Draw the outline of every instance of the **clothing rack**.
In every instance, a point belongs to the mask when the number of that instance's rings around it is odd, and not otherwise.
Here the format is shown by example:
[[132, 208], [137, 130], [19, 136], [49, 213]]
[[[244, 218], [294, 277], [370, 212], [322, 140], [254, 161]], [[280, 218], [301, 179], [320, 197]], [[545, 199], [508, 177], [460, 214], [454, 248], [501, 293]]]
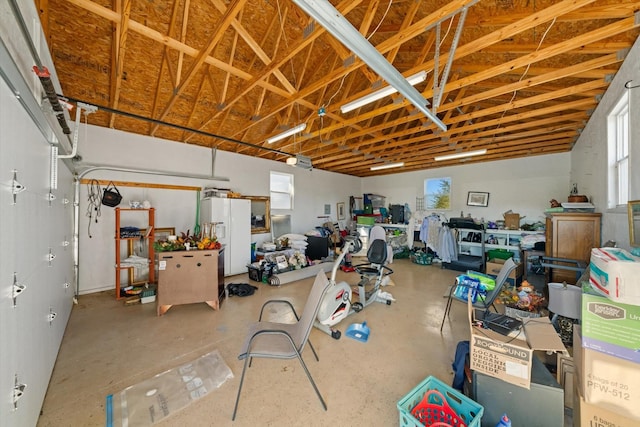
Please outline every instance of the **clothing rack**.
[[448, 219], [445, 214], [437, 212], [434, 212], [424, 218], [424, 220], [437, 219], [444, 225], [448, 224]]

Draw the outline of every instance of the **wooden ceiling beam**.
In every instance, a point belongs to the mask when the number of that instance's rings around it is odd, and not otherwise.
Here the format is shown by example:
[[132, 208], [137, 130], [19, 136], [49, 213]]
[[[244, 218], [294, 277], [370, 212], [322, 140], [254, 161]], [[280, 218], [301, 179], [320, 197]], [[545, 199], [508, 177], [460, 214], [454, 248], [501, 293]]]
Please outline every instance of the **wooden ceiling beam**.
[[[554, 14], [562, 14], [590, 3], [596, 0], [566, 0], [535, 13], [499, 30], [478, 39], [466, 45], [460, 46], [456, 49], [456, 59], [463, 57], [534, 26], [553, 20]], [[420, 33], [420, 29], [424, 30], [429, 22], [427, 17], [414, 24], [405, 31], [401, 32], [380, 44], [376, 47], [381, 53], [385, 53], [394, 47], [401, 44], [408, 39], [414, 37]], [[352, 125], [365, 119], [371, 115], [384, 114], [386, 111], [406, 107], [408, 100], [400, 104], [384, 106], [382, 110], [378, 110], [342, 120], [334, 126], [339, 127]], [[417, 72], [423, 69], [433, 69], [434, 60], [430, 61], [408, 72]], [[432, 89], [422, 93], [428, 98], [432, 96]], [[441, 62], [445, 63], [449, 53], [441, 56]], [[365, 95], [360, 93], [348, 99], [350, 100]], [[449, 82], [445, 88], [451, 90], [450, 85], [456, 82]], [[328, 126], [324, 131], [332, 131], [334, 127]], [[436, 13], [443, 15], [442, 9]]]
[[[131, 0], [116, 0], [116, 10], [121, 16], [119, 23], [112, 23], [114, 30], [114, 35], [112, 39], [112, 43], [111, 66], [113, 71], [111, 75], [109, 107], [115, 110], [118, 110], [119, 99], [124, 69], [124, 60], [126, 52], [126, 42], [128, 34], [130, 13], [131, 9]], [[115, 114], [111, 113], [109, 119], [109, 127], [113, 128], [116, 116]]]
[[[259, 59], [266, 65], [270, 64], [272, 60], [262, 48], [260, 43], [256, 42], [246, 29], [244, 27], [238, 19], [232, 19], [231, 24], [232, 28], [236, 31], [254, 52]], [[291, 95], [297, 91], [294, 87], [279, 69], [274, 69], [273, 74], [276, 78]], [[227, 6], [222, 0], [209, 0], [216, 8], [221, 13], [225, 13]], [[287, 16], [288, 5], [284, 10], [283, 16]]]
[[[226, 30], [231, 24], [231, 22], [242, 9], [244, 5], [248, 0], [233, 0], [230, 6], [220, 18], [214, 27], [215, 29], [205, 48], [201, 50], [199, 54], [185, 76], [184, 80], [178, 83], [173, 92], [163, 111], [158, 115], [157, 119], [162, 120], [168, 115], [171, 109], [180, 96], [187, 88], [192, 78], [198, 73], [208, 57], [210, 53], [223, 37]], [[150, 134], [153, 136], [158, 128], [158, 125], [154, 125]]]
[[[573, 109], [584, 110], [588, 109], [594, 106], [597, 101], [589, 99], [565, 103], [553, 106], [545, 107], [521, 113], [516, 113], [501, 117], [497, 119], [493, 119], [482, 122], [477, 120], [474, 124], [465, 126], [466, 131], [478, 129], [488, 129], [495, 134], [494, 128], [498, 126], [503, 126], [507, 123], [515, 121], [520, 121], [529, 118], [561, 113], [565, 114]], [[428, 142], [434, 140], [438, 140], [443, 136], [448, 136], [450, 140], [453, 140], [458, 132], [457, 128], [452, 126], [450, 130], [445, 133], [439, 135], [429, 134], [428, 138], [422, 136], [398, 142], [397, 144], [408, 144], [416, 142]], [[465, 122], [472, 115], [479, 119], [479, 114], [472, 113], [463, 115], [466, 119], [460, 119], [460, 116], [456, 116], [455, 120], [452, 124], [458, 122]], [[368, 140], [365, 144], [375, 144], [378, 140]], [[399, 137], [407, 135], [405, 135], [393, 135]], [[313, 147], [308, 148], [313, 150]]]
[[[181, 42], [144, 25], [134, 20], [130, 20], [129, 29], [147, 38], [180, 52], [195, 58], [199, 55], [199, 50], [185, 44]], [[101, 6], [90, 0], [64, 0], [105, 19], [115, 22], [120, 22], [120, 17], [116, 12]], [[209, 64], [244, 80], [252, 80], [254, 76], [249, 73], [234, 67], [231, 67], [226, 63], [214, 57], [208, 56], [205, 61]], [[290, 93], [278, 87], [260, 80], [258, 84], [263, 85], [272, 92], [281, 96], [286, 97]]]

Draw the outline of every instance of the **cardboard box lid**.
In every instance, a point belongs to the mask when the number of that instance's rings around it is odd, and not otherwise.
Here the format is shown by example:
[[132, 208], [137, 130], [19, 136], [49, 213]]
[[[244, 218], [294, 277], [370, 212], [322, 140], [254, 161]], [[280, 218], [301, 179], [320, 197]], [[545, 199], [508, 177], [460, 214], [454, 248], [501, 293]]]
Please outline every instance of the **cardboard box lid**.
[[558, 334], [551, 323], [549, 318], [545, 317], [538, 318], [523, 319], [523, 327], [525, 331], [527, 342], [532, 349], [536, 350], [560, 352], [565, 352], [566, 348], [562, 342]]

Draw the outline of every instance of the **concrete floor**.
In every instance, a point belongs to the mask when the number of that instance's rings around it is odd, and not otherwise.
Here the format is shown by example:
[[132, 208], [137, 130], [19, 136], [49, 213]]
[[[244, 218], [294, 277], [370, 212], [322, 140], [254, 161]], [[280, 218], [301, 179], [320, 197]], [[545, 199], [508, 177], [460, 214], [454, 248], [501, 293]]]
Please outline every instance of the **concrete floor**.
[[[248, 324], [256, 320], [265, 299], [288, 298], [300, 312], [313, 282], [313, 277], [277, 287], [249, 282], [247, 274], [226, 278], [225, 283], [245, 282], [259, 285], [259, 290], [253, 296], [228, 298], [216, 312], [204, 303], [174, 306], [163, 316], [157, 318], [155, 304], [124, 306], [122, 301], [116, 301], [112, 291], [81, 296], [71, 315], [45, 399], [38, 426], [104, 426], [106, 396], [217, 349], [235, 376], [219, 388], [158, 424], [162, 426], [335, 426], [358, 425], [387, 426], [398, 425], [400, 417], [395, 403], [430, 374], [450, 385], [452, 377], [451, 367], [457, 342], [469, 338], [464, 304], [455, 304], [441, 334], [439, 330], [446, 299], [442, 297], [458, 272], [442, 269], [437, 265], [427, 266], [414, 264], [404, 258], [392, 263], [394, 285], [385, 287], [397, 301], [389, 306], [377, 302], [336, 325], [344, 334], [339, 341], [314, 328], [310, 338], [320, 358], [318, 363], [307, 346], [303, 357], [328, 406], [328, 410], [324, 411], [298, 361], [257, 359], [248, 370], [235, 423], [231, 419], [243, 363], [237, 357]], [[371, 330], [369, 341], [364, 343], [345, 337], [344, 332], [351, 323], [366, 321]], [[357, 274], [338, 272], [338, 279], [355, 285], [358, 280]]]

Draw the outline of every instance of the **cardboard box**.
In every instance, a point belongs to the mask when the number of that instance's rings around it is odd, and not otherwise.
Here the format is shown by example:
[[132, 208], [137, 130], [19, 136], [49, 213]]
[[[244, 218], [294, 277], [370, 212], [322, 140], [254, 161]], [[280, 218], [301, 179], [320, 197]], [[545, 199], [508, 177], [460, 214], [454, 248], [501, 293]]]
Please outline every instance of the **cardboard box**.
[[640, 306], [620, 303], [603, 296], [594, 291], [590, 285], [584, 285], [582, 299], [582, 346], [638, 363], [640, 363], [640, 313]]
[[[506, 260], [504, 259], [491, 259], [486, 262], [485, 273], [493, 276], [497, 276], [502, 268]], [[512, 271], [508, 277], [508, 282], [513, 285], [520, 285], [524, 271], [524, 267], [522, 263], [516, 265], [516, 269]]]
[[487, 375], [530, 390], [532, 363], [533, 365], [534, 350], [557, 352], [566, 352], [566, 349], [548, 318], [523, 319], [523, 329], [518, 332], [516, 337], [502, 335], [491, 330], [482, 328], [474, 325], [473, 312], [473, 307], [469, 302], [468, 307], [468, 320], [471, 328], [470, 351], [470, 365], [471, 369]]
[[520, 228], [520, 216], [521, 215], [512, 213], [510, 214], [506, 214], [504, 215], [505, 223], [505, 228], [511, 230], [519, 230]]
[[[577, 384], [579, 395], [588, 403], [609, 412], [606, 416], [600, 415], [605, 419], [614, 413], [623, 420], [627, 418], [637, 420], [632, 424], [628, 423], [620, 425], [639, 426], [640, 413], [640, 365], [629, 361], [593, 350], [584, 347], [583, 338], [581, 334], [581, 326], [577, 325], [574, 328], [573, 344], [574, 348], [574, 364], [575, 374], [574, 379]], [[603, 412], [599, 409], [588, 409], [593, 412]], [[600, 425], [609, 426], [609, 424], [581, 424], [585, 425]], [[585, 418], [580, 407], [580, 418]]]
[[620, 248], [593, 248], [591, 251], [590, 264], [590, 282], [594, 290], [602, 294], [615, 301], [622, 302], [628, 304], [640, 305], [640, 258], [639, 258]]
[[573, 423], [573, 427], [583, 427], [587, 426], [592, 427], [636, 427], [639, 421], [625, 417], [617, 413], [597, 405], [587, 403], [584, 398], [580, 394], [578, 381], [574, 381], [573, 388], [573, 411], [572, 415]]

